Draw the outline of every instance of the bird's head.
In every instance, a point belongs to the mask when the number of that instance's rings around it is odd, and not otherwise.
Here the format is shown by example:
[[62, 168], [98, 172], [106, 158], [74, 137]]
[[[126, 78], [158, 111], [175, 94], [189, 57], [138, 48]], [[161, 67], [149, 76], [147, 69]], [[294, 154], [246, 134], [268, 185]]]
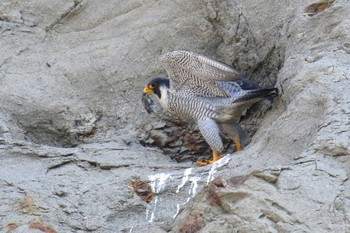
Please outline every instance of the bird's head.
[[160, 100], [162, 96], [162, 92], [169, 88], [169, 79], [165, 78], [161, 78], [157, 77], [150, 80], [146, 85], [143, 90], [144, 95], [146, 94], [150, 95], [154, 94], [158, 96], [158, 97]]

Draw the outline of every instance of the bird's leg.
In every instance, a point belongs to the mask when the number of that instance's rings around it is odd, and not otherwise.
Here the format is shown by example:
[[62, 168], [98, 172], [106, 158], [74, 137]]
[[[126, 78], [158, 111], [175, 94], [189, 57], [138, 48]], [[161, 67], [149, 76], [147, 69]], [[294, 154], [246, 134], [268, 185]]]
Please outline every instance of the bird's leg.
[[212, 164], [214, 162], [217, 161], [223, 157], [225, 156], [219, 154], [217, 151], [213, 150], [213, 159], [208, 161], [211, 161]]
[[221, 126], [222, 131], [235, 143], [236, 147], [236, 151], [240, 151], [241, 150], [248, 144], [249, 144], [250, 140], [249, 134], [244, 130], [243, 130], [237, 122], [229, 122], [227, 123], [221, 123], [220, 128]]
[[201, 119], [197, 121], [199, 129], [202, 135], [213, 151], [213, 157], [211, 160], [207, 160], [203, 162], [197, 162], [197, 165], [201, 165], [202, 166], [213, 163], [218, 160], [223, 156], [219, 155], [218, 151], [221, 151], [220, 152], [224, 150], [224, 148], [221, 137], [220, 136], [220, 129], [216, 121], [210, 118], [206, 117]]
[[234, 137], [233, 140], [236, 146], [236, 151], [239, 151], [243, 149], [243, 145], [241, 143], [240, 138], [238, 135]]
[[213, 158], [210, 160], [206, 160], [202, 162], [198, 161], [195, 163], [200, 166], [204, 166], [210, 164], [211, 164], [217, 161], [223, 157], [223, 155], [220, 155], [217, 151], [213, 150]]

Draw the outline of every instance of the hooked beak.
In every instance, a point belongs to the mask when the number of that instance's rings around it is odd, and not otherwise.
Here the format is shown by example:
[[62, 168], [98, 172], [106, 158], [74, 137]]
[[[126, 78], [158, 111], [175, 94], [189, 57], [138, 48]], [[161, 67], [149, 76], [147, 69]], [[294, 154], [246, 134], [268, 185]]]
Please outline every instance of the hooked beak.
[[150, 94], [149, 95], [154, 93], [154, 90], [147, 87], [146, 86], [143, 90], [144, 95], [146, 94]]

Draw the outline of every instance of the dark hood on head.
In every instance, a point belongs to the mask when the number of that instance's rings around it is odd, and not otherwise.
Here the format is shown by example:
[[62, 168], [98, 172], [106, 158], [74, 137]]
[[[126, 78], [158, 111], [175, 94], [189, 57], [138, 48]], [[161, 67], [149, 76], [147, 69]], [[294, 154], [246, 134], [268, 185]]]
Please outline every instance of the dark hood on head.
[[154, 90], [154, 92], [159, 98], [160, 100], [161, 98], [161, 94], [160, 87], [162, 86], [166, 86], [164, 87], [168, 88], [170, 87], [170, 83], [169, 79], [161, 77], [157, 77], [152, 79], [148, 82], [147, 86], [148, 85], [152, 84], [156, 84], [156, 85], [153, 90]]

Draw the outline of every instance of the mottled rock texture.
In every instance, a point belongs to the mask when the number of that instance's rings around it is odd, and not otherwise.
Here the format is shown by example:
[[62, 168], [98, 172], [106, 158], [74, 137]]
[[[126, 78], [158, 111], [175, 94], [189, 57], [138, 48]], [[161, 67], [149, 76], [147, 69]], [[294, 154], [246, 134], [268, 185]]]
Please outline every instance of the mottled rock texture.
[[[350, 4], [347, 0], [324, 1], [257, 1], [215, 0], [175, 1], [136, 0], [124, 1], [49, 0], [24, 1], [2, 0], [0, 7], [0, 233], [46, 232], [250, 232], [350, 232], [350, 64]], [[190, 162], [176, 162], [156, 148], [142, 147], [138, 136], [144, 133], [145, 126], [162, 124], [157, 117], [147, 114], [140, 101], [142, 89], [147, 79], [152, 76], [166, 75], [164, 69], [156, 62], [160, 54], [177, 49], [187, 49], [225, 62], [248, 74], [263, 86], [276, 86], [282, 91], [271, 110], [246, 122], [255, 134], [251, 142], [243, 151], [226, 156], [224, 161], [205, 167], [196, 167]]]

